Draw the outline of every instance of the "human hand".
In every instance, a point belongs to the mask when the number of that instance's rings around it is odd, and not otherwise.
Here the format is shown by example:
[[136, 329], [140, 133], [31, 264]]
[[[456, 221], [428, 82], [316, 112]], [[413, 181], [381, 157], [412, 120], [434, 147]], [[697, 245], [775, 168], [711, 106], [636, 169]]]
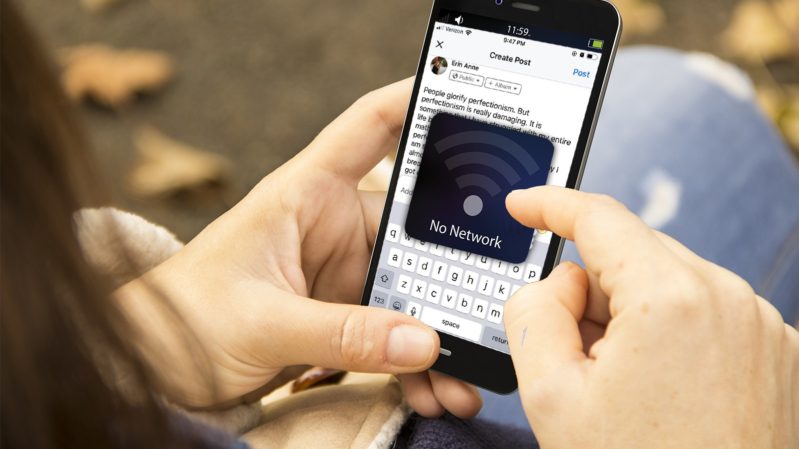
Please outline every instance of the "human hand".
[[614, 199], [550, 186], [510, 193], [506, 201], [509, 213], [526, 226], [547, 229], [575, 242], [587, 269], [566, 262], [555, 269], [547, 279], [524, 287], [511, 298], [505, 308], [505, 322], [523, 405], [542, 448], [600, 447], [605, 448], [677, 448], [698, 447], [731, 448], [799, 448], [799, 332], [783, 323], [779, 313], [738, 276], [697, 256], [676, 241], [648, 227]]
[[[438, 356], [439, 341], [436, 333], [415, 319], [393, 311], [358, 306], [386, 194], [359, 192], [356, 187], [360, 178], [397, 145], [411, 91], [412, 80], [406, 80], [365, 95], [327, 127], [301, 153], [260, 182], [241, 202], [210, 225], [176, 255], [144, 277], [143, 281], [162, 290], [207, 352], [217, 385], [216, 395], [199, 379], [192, 364], [174, 350], [150, 355], [152, 365], [164, 372], [161, 380], [174, 401], [199, 407], [232, 400], [261, 387], [288, 366], [306, 364], [364, 372], [398, 373], [409, 404], [426, 417], [440, 415], [446, 409], [458, 416], [469, 417], [477, 413], [482, 403], [474, 388], [442, 374], [426, 372]], [[151, 347], [166, 347], [163, 341], [177, 341], [173, 325], [153, 323], [152, 305], [136, 305], [129, 313], [146, 322]], [[142, 280], [125, 287], [122, 296], [143, 295]], [[142, 304], [138, 297], [127, 304]]]

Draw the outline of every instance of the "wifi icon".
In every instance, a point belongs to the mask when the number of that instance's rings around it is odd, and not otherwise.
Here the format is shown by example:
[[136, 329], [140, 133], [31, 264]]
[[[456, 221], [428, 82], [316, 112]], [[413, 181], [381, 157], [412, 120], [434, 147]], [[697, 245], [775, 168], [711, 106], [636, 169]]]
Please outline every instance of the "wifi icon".
[[505, 197], [510, 191], [546, 184], [555, 147], [548, 139], [514, 130], [445, 113], [439, 113], [431, 120], [422, 158], [407, 215], [405, 229], [410, 236], [419, 240], [442, 245], [518, 264], [525, 260], [531, 244], [534, 231], [521, 225], [510, 216], [505, 207]]
[[[477, 130], [469, 130], [446, 136], [432, 145], [442, 157], [444, 165], [451, 171], [458, 171], [463, 167], [473, 167], [475, 170], [468, 170], [455, 177], [455, 182], [461, 190], [466, 191], [473, 187], [481, 191], [483, 195], [471, 194], [465, 198], [463, 204], [464, 212], [470, 216], [479, 215], [483, 209], [483, 197], [493, 198], [506, 189], [503, 185], [511, 189], [523, 179], [537, 173], [540, 169], [534, 158], [517, 142], [495, 131]], [[504, 158], [496, 153], [505, 154]]]

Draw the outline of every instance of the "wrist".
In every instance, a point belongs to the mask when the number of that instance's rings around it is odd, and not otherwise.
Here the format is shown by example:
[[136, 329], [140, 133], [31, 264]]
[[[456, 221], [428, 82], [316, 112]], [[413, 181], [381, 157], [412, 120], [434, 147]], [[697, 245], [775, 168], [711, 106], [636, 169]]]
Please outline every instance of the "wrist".
[[210, 366], [198, 344], [193, 331], [182, 318], [181, 314], [172, 301], [172, 295], [166, 288], [155, 281], [155, 273], [151, 272], [146, 275], [128, 282], [113, 293], [113, 297], [123, 314], [130, 329], [130, 344], [137, 353], [152, 377], [157, 391], [172, 401], [186, 406], [199, 407], [212, 403], [212, 374]]

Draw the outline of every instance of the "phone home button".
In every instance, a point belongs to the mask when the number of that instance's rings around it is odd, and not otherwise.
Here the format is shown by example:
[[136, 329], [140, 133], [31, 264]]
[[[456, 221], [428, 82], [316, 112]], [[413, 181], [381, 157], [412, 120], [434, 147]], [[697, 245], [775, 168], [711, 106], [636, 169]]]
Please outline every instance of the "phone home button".
[[439, 351], [440, 354], [446, 356], [451, 356], [452, 352], [449, 350], [444, 348], [440, 348]]

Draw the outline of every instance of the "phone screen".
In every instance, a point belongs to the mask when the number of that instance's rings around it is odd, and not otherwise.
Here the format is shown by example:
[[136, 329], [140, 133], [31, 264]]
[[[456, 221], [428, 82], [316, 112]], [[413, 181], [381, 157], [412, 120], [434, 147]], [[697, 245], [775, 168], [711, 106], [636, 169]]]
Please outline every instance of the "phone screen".
[[512, 190], [546, 184], [566, 187], [574, 162], [603, 51], [611, 51], [601, 39], [447, 10], [436, 11], [428, 46], [421, 55], [425, 64], [417, 94], [412, 100], [407, 132], [396, 163], [400, 165], [382, 242], [378, 242], [373, 262], [374, 281], [367, 288], [369, 305], [405, 312], [441, 332], [508, 354], [509, 350], [503, 326], [504, 302], [523, 285], [539, 280], [550, 253], [558, 250], [551, 233], [525, 228], [510, 217], [505, 208], [505, 196]]

